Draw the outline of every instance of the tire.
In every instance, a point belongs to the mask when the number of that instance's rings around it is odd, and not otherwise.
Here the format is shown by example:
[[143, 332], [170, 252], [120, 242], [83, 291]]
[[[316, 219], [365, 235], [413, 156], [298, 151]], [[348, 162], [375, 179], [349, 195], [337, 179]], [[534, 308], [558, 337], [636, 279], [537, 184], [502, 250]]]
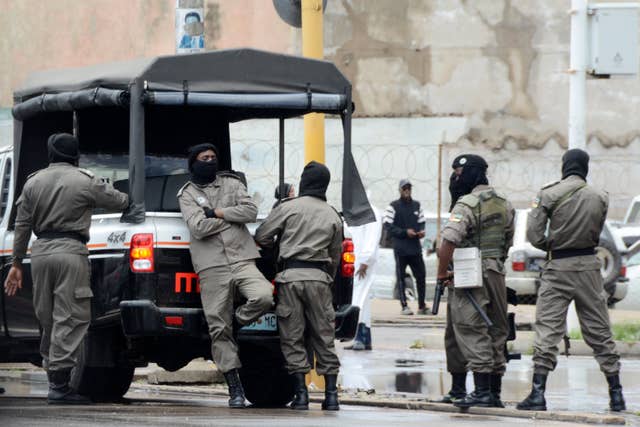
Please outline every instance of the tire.
[[294, 380], [286, 371], [284, 358], [280, 349], [279, 340], [275, 339], [264, 340], [259, 337], [246, 337], [239, 340], [239, 354], [243, 366], [240, 370], [240, 376], [246, 398], [256, 407], [283, 407], [293, 399], [294, 393]]
[[110, 339], [110, 337], [117, 337], [119, 330], [113, 333], [107, 333], [87, 334], [80, 348], [77, 363], [71, 374], [71, 385], [81, 394], [87, 396], [96, 402], [116, 402], [121, 400], [128, 390], [133, 379], [135, 367], [127, 362], [115, 358], [115, 366], [96, 366], [96, 361], [90, 359], [89, 355], [95, 355], [100, 349], [109, 348], [116, 357], [120, 355], [121, 343], [119, 339]]
[[605, 239], [601, 239], [599, 245], [596, 249], [596, 255], [602, 261], [601, 272], [603, 279], [603, 285], [608, 294], [612, 296], [615, 291], [615, 286], [622, 264], [622, 259], [614, 244], [610, 241]]

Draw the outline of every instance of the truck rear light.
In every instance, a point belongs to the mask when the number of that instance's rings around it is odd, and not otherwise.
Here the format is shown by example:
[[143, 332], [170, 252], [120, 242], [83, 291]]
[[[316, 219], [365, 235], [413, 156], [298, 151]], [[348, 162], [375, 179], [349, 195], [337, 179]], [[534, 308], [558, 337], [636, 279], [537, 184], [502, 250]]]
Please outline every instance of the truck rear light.
[[130, 250], [130, 267], [133, 272], [154, 272], [153, 239], [153, 234], [149, 233], [141, 233], [139, 234], [134, 234], [131, 239]]
[[355, 262], [354, 245], [352, 239], [344, 239], [342, 246], [342, 258], [341, 277], [353, 277], [355, 270], [354, 264]]
[[165, 316], [165, 323], [167, 326], [182, 327], [183, 325], [183, 317], [181, 316]]
[[526, 269], [526, 256], [524, 252], [514, 252], [512, 255], [512, 270], [515, 271], [525, 271]]

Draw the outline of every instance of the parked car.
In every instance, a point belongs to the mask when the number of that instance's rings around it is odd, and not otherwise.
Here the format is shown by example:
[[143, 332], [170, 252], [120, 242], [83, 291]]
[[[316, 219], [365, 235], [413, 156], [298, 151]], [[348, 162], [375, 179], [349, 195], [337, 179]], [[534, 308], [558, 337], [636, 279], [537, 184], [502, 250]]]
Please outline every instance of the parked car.
[[[395, 261], [393, 249], [380, 247], [371, 293], [374, 297], [388, 299], [398, 298], [396, 283]], [[434, 245], [437, 235], [437, 226], [438, 218], [436, 213], [430, 212], [425, 212], [425, 236], [422, 240], [423, 254], [426, 270], [426, 291], [427, 299], [432, 298], [436, 281], [437, 257], [434, 251]], [[406, 288], [406, 297], [410, 300], [414, 300], [417, 296], [417, 292], [415, 286], [415, 281], [411, 274], [411, 269], [407, 267]], [[446, 212], [441, 214], [440, 221], [442, 230], [450, 215]]]
[[[540, 285], [540, 273], [546, 258], [546, 252], [533, 247], [526, 237], [527, 220], [529, 209], [516, 209], [514, 242], [509, 251], [509, 256], [506, 263], [507, 274], [506, 279], [507, 286], [515, 290], [518, 297], [519, 303], [525, 303], [534, 304], [537, 298], [537, 291]], [[599, 245], [596, 249], [596, 254], [602, 263], [601, 271], [604, 282], [604, 287], [609, 296], [608, 303], [613, 305], [625, 297], [628, 287], [623, 260], [627, 250], [619, 235], [613, 231], [610, 222], [606, 221], [601, 234]]]
[[618, 222], [614, 223], [617, 233], [622, 239], [627, 248], [631, 247], [635, 243], [640, 240], [640, 196], [636, 196], [632, 201], [622, 222]]
[[[537, 297], [537, 291], [540, 285], [540, 275], [541, 269], [546, 259], [546, 253], [532, 246], [526, 237], [526, 230], [528, 209], [516, 209], [514, 241], [505, 264], [506, 272], [506, 285], [515, 291], [520, 304], [535, 304]], [[600, 245], [597, 249], [597, 255], [602, 261], [601, 271], [604, 281], [604, 286], [609, 296], [608, 304], [614, 304], [624, 298], [629, 285], [625, 276], [626, 270], [623, 261], [627, 249], [619, 236], [607, 220], [601, 235]], [[395, 270], [395, 262], [392, 249], [381, 248], [373, 286], [373, 296], [381, 298], [398, 298], [394, 293], [396, 279]], [[427, 271], [427, 299], [432, 297], [436, 279], [437, 259], [436, 255], [425, 250], [423, 254]], [[414, 299], [416, 295], [415, 287], [413, 278], [409, 275], [407, 281], [406, 294], [409, 299]], [[429, 225], [427, 235], [431, 237], [432, 242], [435, 238], [435, 214], [430, 214], [427, 221]], [[443, 225], [447, 223], [448, 215], [443, 215]], [[409, 274], [411, 269], [406, 269]]]
[[[153, 362], [173, 372], [197, 357], [211, 358], [210, 339], [201, 304], [198, 276], [194, 273], [189, 250], [190, 234], [178, 208], [177, 191], [190, 177], [185, 172], [187, 147], [197, 142], [214, 140], [220, 152], [220, 170], [232, 171], [229, 123], [252, 118], [267, 118], [280, 120], [280, 142], [284, 143], [284, 120], [313, 111], [338, 114], [343, 118], [345, 143], [343, 197], [343, 214], [350, 215], [351, 201], [365, 198], [350, 152], [351, 85], [332, 63], [247, 49], [163, 57], [70, 70], [35, 73], [14, 95], [15, 147], [0, 151], [0, 252], [3, 282], [10, 266], [16, 210], [13, 204], [30, 173], [47, 166], [46, 138], [54, 132], [73, 132], [80, 135], [81, 165], [129, 194], [132, 205], [125, 215], [113, 212], [93, 212], [88, 248], [91, 267], [92, 321], [71, 380], [81, 393], [98, 400], [117, 400], [128, 391], [135, 368]], [[242, 367], [240, 375], [248, 400], [257, 405], [283, 405], [293, 397], [293, 383], [286, 371], [280, 347], [276, 315], [271, 311], [253, 324], [236, 330]], [[23, 288], [12, 298], [0, 293], [0, 362], [29, 362], [40, 364], [39, 346], [40, 332], [32, 302], [33, 285], [28, 257], [25, 261]], [[344, 256], [333, 286], [337, 339], [353, 339], [357, 325], [359, 308], [351, 306], [353, 269], [350, 256]], [[272, 254], [264, 252], [256, 264], [269, 281], [276, 273]], [[353, 252], [352, 241], [344, 240], [343, 252]], [[284, 171], [284, 152], [280, 152], [280, 170]]]
[[638, 241], [630, 247], [626, 259], [626, 276], [629, 280], [628, 285], [628, 290], [627, 294], [623, 300], [616, 304], [615, 308], [625, 310], [640, 310], [640, 241]]

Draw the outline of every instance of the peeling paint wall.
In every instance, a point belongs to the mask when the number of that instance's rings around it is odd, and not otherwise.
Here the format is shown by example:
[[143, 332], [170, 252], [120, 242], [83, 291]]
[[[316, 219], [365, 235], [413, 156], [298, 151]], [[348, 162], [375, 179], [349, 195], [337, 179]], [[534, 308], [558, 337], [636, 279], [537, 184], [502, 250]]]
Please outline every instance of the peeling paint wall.
[[[382, 194], [394, 194], [393, 182], [409, 173], [403, 166], [391, 168], [384, 177], [376, 175], [391, 161], [395, 165], [406, 161], [427, 190], [419, 197], [430, 207], [435, 207], [433, 158], [442, 133], [448, 134], [447, 156], [468, 150], [482, 154], [491, 161], [493, 182], [508, 193], [518, 206], [525, 206], [540, 185], [557, 177], [559, 158], [567, 143], [569, 40], [570, 31], [569, 0], [329, 0], [324, 19], [325, 55], [352, 81], [357, 118], [354, 123], [355, 156], [365, 181], [375, 186]], [[11, 107], [11, 92], [29, 72], [41, 69], [88, 65], [108, 61], [173, 53], [175, 0], [0, 0], [0, 107]], [[637, 185], [620, 185], [621, 182], [640, 183], [640, 132], [636, 117], [640, 116], [640, 77], [587, 81], [587, 118], [588, 148], [594, 159], [592, 182], [610, 192], [613, 216], [621, 217], [631, 197], [639, 192]], [[270, 0], [205, 0], [206, 49], [218, 49], [248, 46], [284, 53], [301, 54], [301, 31], [287, 26], [277, 15]], [[260, 128], [240, 132], [238, 138], [244, 144], [260, 138]], [[335, 158], [335, 144], [327, 127], [327, 158]], [[302, 140], [291, 141], [300, 153]], [[426, 160], [413, 167], [417, 155]], [[435, 125], [436, 136], [425, 131]], [[452, 118], [451, 127], [440, 118]], [[464, 122], [464, 131], [460, 132], [459, 122]], [[405, 119], [424, 119], [413, 123]], [[300, 155], [291, 161], [302, 162]], [[412, 136], [407, 130], [421, 132]]]
[[[554, 0], [406, 0], [336, 0], [328, 4], [325, 27], [333, 33], [326, 39], [326, 54], [348, 75], [354, 86], [358, 115], [368, 117], [465, 115], [471, 122], [466, 139], [495, 149], [514, 143], [523, 148], [543, 148], [551, 139], [566, 147], [568, 107], [568, 75], [570, 19], [566, 12], [570, 2]], [[640, 81], [636, 78], [588, 81], [588, 133], [606, 146], [627, 146], [640, 135], [631, 117], [636, 117], [640, 106]]]

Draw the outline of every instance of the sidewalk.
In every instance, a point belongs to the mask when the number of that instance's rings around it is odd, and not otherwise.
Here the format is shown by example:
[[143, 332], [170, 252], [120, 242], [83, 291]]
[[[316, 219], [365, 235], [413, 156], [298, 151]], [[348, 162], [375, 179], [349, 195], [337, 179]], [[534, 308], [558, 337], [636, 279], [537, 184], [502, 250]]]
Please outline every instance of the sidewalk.
[[[444, 326], [446, 317], [446, 301], [441, 302], [438, 315], [422, 315], [404, 316], [400, 314], [401, 308], [400, 304], [398, 300], [383, 299], [372, 299], [372, 321], [374, 325], [379, 325], [383, 324], [390, 326], [393, 324], [414, 324], [417, 326]], [[533, 324], [535, 320], [535, 305], [523, 305], [513, 306], [509, 305], [509, 312], [516, 312], [516, 323], [520, 325]], [[640, 311], [630, 310], [622, 310], [610, 309], [609, 313], [612, 324], [635, 322], [640, 322]], [[411, 301], [408, 306], [415, 312], [417, 312], [417, 302]], [[431, 309], [431, 301], [427, 301], [428, 308]]]
[[[438, 315], [416, 315], [408, 316], [400, 314], [401, 308], [398, 300], [372, 299], [372, 327], [420, 328], [410, 335], [414, 338], [407, 341], [405, 348], [413, 347], [434, 350], [444, 350], [444, 335], [446, 308], [446, 302], [441, 302]], [[524, 354], [531, 354], [533, 350], [534, 333], [532, 327], [535, 320], [535, 305], [523, 305], [513, 306], [509, 305], [509, 311], [516, 313], [517, 336], [516, 340], [508, 343], [509, 351]], [[613, 310], [609, 311], [612, 324], [640, 322], [640, 311], [624, 310]], [[640, 358], [640, 343], [633, 343], [616, 341], [618, 352], [624, 357]], [[569, 352], [573, 355], [592, 356], [592, 349], [582, 340], [575, 340], [571, 339]], [[409, 305], [413, 311], [417, 312], [417, 303], [411, 301]], [[564, 352], [564, 344], [560, 342], [560, 349]], [[427, 306], [431, 308], [428, 301]]]

